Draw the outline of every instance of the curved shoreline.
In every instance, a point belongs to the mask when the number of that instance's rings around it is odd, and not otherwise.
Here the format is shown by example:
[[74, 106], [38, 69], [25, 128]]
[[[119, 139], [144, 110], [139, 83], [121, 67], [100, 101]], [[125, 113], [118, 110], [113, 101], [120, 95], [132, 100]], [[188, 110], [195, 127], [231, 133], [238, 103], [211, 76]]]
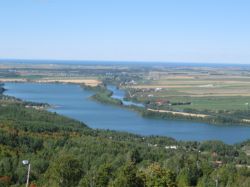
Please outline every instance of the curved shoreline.
[[[145, 107], [139, 107], [135, 105], [129, 105], [129, 106], [122, 104], [117, 105], [116, 103], [110, 102], [109, 103], [110, 98], [117, 100], [118, 99], [112, 98], [112, 95], [108, 95], [107, 98], [93, 98], [96, 100], [103, 103], [116, 105], [120, 107], [122, 107], [133, 110], [140, 113], [142, 116], [152, 118], [159, 118], [164, 120], [165, 119], [175, 119], [191, 121], [196, 121], [203, 122], [215, 125], [236, 125], [234, 124], [245, 126], [249, 126], [250, 124], [250, 120], [246, 119], [239, 119], [232, 121], [224, 121], [220, 119], [220, 116], [215, 116], [206, 114], [196, 113], [192, 113], [182, 112], [167, 110], [154, 109]], [[98, 93], [102, 91], [101, 90], [95, 90], [97, 94]], [[107, 90], [109, 88], [105, 87], [106, 91]], [[119, 99], [121, 102], [123, 101]]]
[[[234, 124], [245, 126], [249, 126], [250, 124], [250, 120], [248, 119], [244, 119], [238, 120], [231, 122], [225, 122], [220, 121], [219, 116], [214, 116], [205, 114], [201, 114], [182, 112], [166, 110], [161, 110], [149, 108], [148, 109], [145, 105], [145, 108], [139, 107], [135, 105], [124, 105], [120, 99], [112, 98], [112, 94], [107, 94], [103, 97], [97, 97], [95, 96], [105, 91], [111, 91], [106, 87], [103, 88], [105, 89], [98, 89], [98, 86], [102, 85], [100, 83], [96, 86], [91, 85], [87, 85], [83, 83], [70, 82], [58, 81], [29, 81], [25, 80], [27, 81], [22, 81], [18, 82], [14, 81], [10, 81], [8, 82], [24, 83], [28, 82], [33, 83], [40, 83], [44, 84], [51, 83], [57, 84], [55, 83], [64, 84], [75, 84], [79, 85], [85, 89], [89, 89], [95, 92], [96, 93], [91, 96], [91, 98], [97, 101], [102, 103], [114, 105], [118, 107], [121, 107], [129, 109], [134, 111], [137, 112], [144, 117], [151, 118], [170, 119], [174, 119], [192, 121], [204, 122], [209, 124], [218, 125], [236, 125]], [[52, 106], [48, 106], [52, 108], [54, 107]], [[5, 90], [4, 86], [3, 87]]]
[[[134, 107], [117, 106], [91, 101], [90, 97], [95, 92], [88, 90], [83, 90], [79, 85], [73, 84], [49, 84], [27, 83], [23, 84], [13, 83], [6, 83], [6, 87], [8, 90], [5, 94], [20, 98], [24, 100], [42, 103], [49, 103], [52, 105], [61, 105], [62, 107], [55, 109], [48, 109], [48, 111], [57, 113], [83, 122], [89, 125], [89, 127], [96, 129], [107, 129], [125, 132], [147, 136], [165, 136], [174, 138], [178, 140], [189, 141], [189, 140], [202, 141], [214, 139], [223, 141], [231, 144], [243, 141], [249, 138], [249, 127], [241, 125], [234, 125], [230, 126], [222, 125], [210, 125], [206, 122], [199, 121], [190, 117], [183, 118], [171, 115], [172, 114], [157, 114]], [[242, 132], [241, 138], [237, 136], [236, 132]], [[220, 131], [226, 133], [221, 138]]]

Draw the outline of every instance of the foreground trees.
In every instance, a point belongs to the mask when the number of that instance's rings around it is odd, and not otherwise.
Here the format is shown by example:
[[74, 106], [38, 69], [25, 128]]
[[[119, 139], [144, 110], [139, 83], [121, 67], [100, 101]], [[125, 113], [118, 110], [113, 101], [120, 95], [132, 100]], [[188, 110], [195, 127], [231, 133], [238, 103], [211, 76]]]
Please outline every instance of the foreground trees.
[[[241, 186], [245, 187], [250, 186], [250, 170], [246, 168], [250, 163], [250, 158], [244, 152], [250, 145], [250, 141], [235, 145], [226, 145], [221, 142], [211, 141], [201, 143], [197, 142], [178, 142], [172, 139], [161, 137], [143, 137], [126, 133], [119, 133], [111, 131], [97, 130], [90, 129], [83, 124], [78, 122], [49, 112], [30, 109], [26, 109], [22, 104], [10, 104], [5, 106], [0, 105], [0, 186], [21, 186], [25, 183], [27, 168], [22, 165], [21, 160], [28, 159], [31, 163], [31, 182], [33, 186], [84, 187], [115, 187], [119, 186], [124, 187], [154, 187], [197, 186], [201, 187], [212, 186]], [[169, 145], [174, 145], [178, 147], [177, 149], [165, 149]]]

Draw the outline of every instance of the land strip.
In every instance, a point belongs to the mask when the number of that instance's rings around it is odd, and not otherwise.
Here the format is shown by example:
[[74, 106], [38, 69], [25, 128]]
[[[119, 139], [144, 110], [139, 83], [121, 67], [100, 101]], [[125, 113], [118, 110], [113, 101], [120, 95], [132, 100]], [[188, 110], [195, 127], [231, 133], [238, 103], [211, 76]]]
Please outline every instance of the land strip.
[[147, 108], [148, 111], [162, 113], [167, 113], [175, 115], [187, 116], [192, 117], [203, 118], [208, 117], [211, 115], [199, 114], [190, 113], [182, 112], [178, 112], [166, 110], [159, 110]]
[[101, 82], [101, 81], [93, 79], [40, 79], [34, 80], [24, 79], [20, 79], [4, 78], [0, 78], [0, 82], [30, 82], [47, 83], [65, 83], [80, 84], [84, 84], [88, 86], [97, 86], [102, 83]]

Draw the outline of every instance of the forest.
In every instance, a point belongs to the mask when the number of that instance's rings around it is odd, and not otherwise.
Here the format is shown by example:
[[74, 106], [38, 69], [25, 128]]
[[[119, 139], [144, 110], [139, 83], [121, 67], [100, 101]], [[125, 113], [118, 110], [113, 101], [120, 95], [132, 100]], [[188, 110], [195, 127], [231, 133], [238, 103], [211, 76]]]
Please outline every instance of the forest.
[[196, 186], [203, 187], [222, 186], [239, 186], [246, 187], [250, 186], [250, 159], [248, 150], [250, 146], [250, 141], [246, 141], [235, 145], [228, 145], [218, 141], [192, 142], [177, 141], [171, 138], [156, 136], [142, 136], [126, 133], [104, 130], [97, 130], [89, 128], [86, 124], [58, 115], [58, 114], [32, 108], [26, 108], [23, 102], [12, 100], [8, 102], [0, 100], [0, 186], [5, 187], [10, 186], [14, 187], [19, 186], [25, 186], [27, 171], [27, 166], [22, 165], [22, 160], [29, 160], [31, 164], [30, 186], [67, 187], [139, 187], [177, 187]]

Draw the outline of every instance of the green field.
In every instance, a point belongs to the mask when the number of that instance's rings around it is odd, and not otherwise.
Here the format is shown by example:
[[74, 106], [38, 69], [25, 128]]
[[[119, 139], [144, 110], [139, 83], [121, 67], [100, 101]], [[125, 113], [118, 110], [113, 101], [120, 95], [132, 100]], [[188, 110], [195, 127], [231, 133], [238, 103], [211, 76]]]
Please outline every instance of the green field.
[[153, 102], [159, 100], [166, 100], [171, 103], [186, 102], [191, 102], [191, 105], [180, 105], [170, 106], [174, 110], [180, 110], [188, 108], [202, 111], [205, 110], [210, 110], [216, 112], [219, 110], [235, 111], [236, 110], [248, 110], [247, 103], [250, 103], [250, 76], [249, 71], [238, 68], [231, 68], [227, 67], [221, 68], [208, 68], [204, 67], [200, 68], [192, 67], [193, 68], [181, 69], [174, 68], [170, 69], [164, 69], [160, 71], [151, 71], [143, 78], [148, 81], [138, 82], [138, 84], [127, 87], [131, 92], [133, 97], [129, 98], [143, 102]]

